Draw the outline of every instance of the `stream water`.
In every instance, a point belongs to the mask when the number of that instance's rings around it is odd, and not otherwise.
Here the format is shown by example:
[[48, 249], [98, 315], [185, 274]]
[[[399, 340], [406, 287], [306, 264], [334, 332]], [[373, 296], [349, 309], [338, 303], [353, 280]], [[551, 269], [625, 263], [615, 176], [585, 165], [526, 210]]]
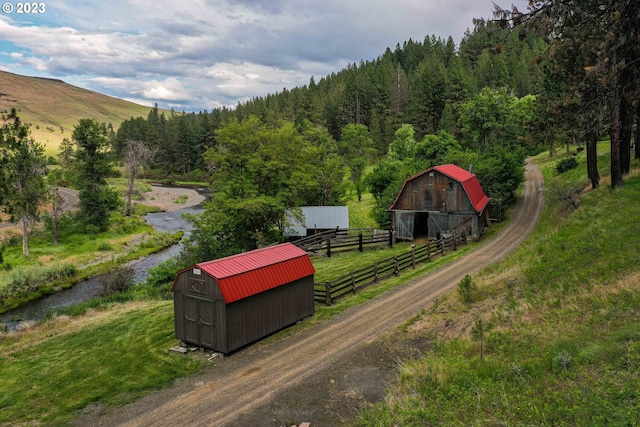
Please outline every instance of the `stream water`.
[[[52, 293], [40, 299], [32, 301], [16, 309], [0, 315], [0, 323], [4, 325], [10, 330], [18, 329], [22, 322], [41, 319], [51, 310], [70, 307], [87, 301], [96, 296], [102, 291], [103, 287], [101, 275], [78, 283], [71, 288]], [[192, 228], [192, 224], [181, 216], [185, 213], [194, 214], [200, 214], [203, 210], [198, 207], [191, 207], [169, 212], [155, 213], [149, 214], [145, 217], [148, 223], [158, 231], [173, 233], [180, 231], [184, 231], [183, 239], [188, 237]], [[181, 245], [177, 244], [151, 255], [131, 263], [131, 266], [134, 270], [134, 280], [136, 284], [146, 281], [148, 270], [177, 255], [181, 249]]]

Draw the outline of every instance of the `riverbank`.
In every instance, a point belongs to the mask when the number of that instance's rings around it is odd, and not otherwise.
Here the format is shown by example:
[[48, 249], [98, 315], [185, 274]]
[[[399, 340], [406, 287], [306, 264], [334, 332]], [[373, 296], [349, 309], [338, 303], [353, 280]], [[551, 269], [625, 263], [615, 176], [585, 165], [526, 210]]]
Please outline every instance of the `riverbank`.
[[[20, 323], [41, 319], [49, 310], [64, 308], [87, 301], [100, 293], [105, 276], [112, 269], [126, 264], [134, 269], [134, 283], [145, 281], [147, 270], [176, 255], [181, 248], [176, 244], [191, 231], [191, 224], [182, 217], [182, 213], [198, 214], [198, 206], [207, 198], [195, 189], [167, 187], [154, 185], [137, 204], [145, 206], [144, 211], [155, 211], [141, 217], [125, 218], [116, 214], [110, 232], [89, 236], [69, 236], [57, 246], [41, 238], [41, 242], [35, 241], [30, 259], [26, 260], [15, 257], [22, 265], [12, 265], [16, 261], [5, 256], [5, 269], [0, 274], [6, 283], [8, 275], [20, 275], [25, 271], [42, 270], [61, 263], [73, 266], [76, 272], [73, 276], [60, 280], [44, 280], [38, 284], [29, 279], [23, 288], [10, 293], [5, 289], [0, 304], [0, 313], [6, 313], [0, 318], [0, 322], [11, 329], [17, 329]], [[15, 231], [9, 228], [1, 230], [7, 240], [16, 239]]]

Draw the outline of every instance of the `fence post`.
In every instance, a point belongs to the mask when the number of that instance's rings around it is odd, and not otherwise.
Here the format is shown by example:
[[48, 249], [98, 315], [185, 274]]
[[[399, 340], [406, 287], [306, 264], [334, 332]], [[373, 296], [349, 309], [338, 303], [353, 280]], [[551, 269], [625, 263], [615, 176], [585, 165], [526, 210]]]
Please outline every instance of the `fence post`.
[[412, 265], [412, 269], [415, 269], [416, 265], [415, 258], [415, 244], [412, 244], [411, 247], [411, 255]]
[[429, 241], [427, 243], [427, 261], [430, 261], [431, 259], [431, 247], [432, 243], [433, 242]]
[[377, 261], [374, 265], [374, 282], [378, 283], [378, 263]]
[[394, 274], [395, 276], [399, 276], [399, 266], [397, 257], [398, 256], [394, 257]]
[[388, 229], [389, 235], [389, 247], [392, 248], [393, 248], [393, 231], [391, 228], [389, 231]]
[[351, 272], [350, 273], [351, 277], [351, 281], [352, 289], [353, 294], [357, 293], [356, 292], [355, 280], [353, 271]]
[[361, 233], [359, 233], [358, 238], [359, 252], [363, 252], [363, 234]]
[[457, 250], [456, 234], [454, 229], [453, 236], [453, 249], [454, 251]]
[[331, 257], [331, 239], [329, 238], [327, 238], [327, 254], [326, 252], [327, 257]]
[[326, 298], [325, 296], [327, 306], [331, 306], [332, 305], [331, 290], [331, 284], [328, 280], [325, 284]]
[[445, 250], [446, 240], [444, 236], [440, 238], [441, 246], [441, 254], [443, 255], [445, 254]]

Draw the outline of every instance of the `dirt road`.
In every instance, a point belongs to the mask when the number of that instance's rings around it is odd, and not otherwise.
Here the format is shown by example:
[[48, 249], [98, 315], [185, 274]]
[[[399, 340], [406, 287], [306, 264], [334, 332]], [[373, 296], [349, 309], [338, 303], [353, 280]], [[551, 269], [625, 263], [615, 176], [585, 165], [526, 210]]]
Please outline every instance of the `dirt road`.
[[527, 164], [524, 194], [507, 227], [476, 250], [454, 263], [411, 282], [368, 303], [350, 309], [328, 322], [267, 344], [255, 345], [226, 358], [197, 375], [177, 382], [173, 387], [153, 393], [131, 404], [111, 409], [96, 407], [88, 410], [75, 421], [77, 425], [127, 426], [178, 425], [203, 426], [252, 425], [290, 426], [307, 420], [313, 427], [338, 425], [357, 414], [357, 406], [381, 399], [386, 384], [393, 379], [397, 364], [393, 359], [411, 354], [415, 347], [428, 347], [428, 343], [415, 343], [401, 348], [390, 333], [382, 343], [378, 337], [394, 330], [401, 323], [433, 303], [435, 299], [453, 290], [464, 275], [476, 273], [484, 267], [502, 259], [516, 248], [534, 228], [542, 209], [543, 180], [536, 165]]

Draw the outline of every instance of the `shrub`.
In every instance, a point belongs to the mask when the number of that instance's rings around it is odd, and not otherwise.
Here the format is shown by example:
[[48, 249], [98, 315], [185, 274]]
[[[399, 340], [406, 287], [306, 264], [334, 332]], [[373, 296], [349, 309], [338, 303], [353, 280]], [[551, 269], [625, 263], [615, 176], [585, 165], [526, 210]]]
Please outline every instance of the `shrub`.
[[135, 272], [133, 268], [129, 266], [119, 266], [103, 276], [101, 282], [103, 286], [103, 290], [100, 295], [104, 297], [118, 293], [122, 293], [126, 292], [134, 286], [134, 276]]
[[109, 251], [113, 249], [111, 245], [107, 242], [100, 242], [97, 246], [97, 250], [100, 251]]
[[578, 163], [575, 157], [568, 157], [561, 160], [560, 160], [556, 166], [556, 171], [560, 174], [568, 171], [577, 167]]
[[549, 193], [551, 200], [558, 204], [561, 212], [570, 212], [576, 210], [578, 206], [582, 189], [582, 185], [575, 185], [567, 184], [569, 185], [557, 186], [549, 185]]
[[472, 301], [472, 293], [475, 289], [475, 285], [470, 275], [465, 275], [462, 280], [458, 284], [458, 290], [459, 294], [464, 302], [468, 303]]

